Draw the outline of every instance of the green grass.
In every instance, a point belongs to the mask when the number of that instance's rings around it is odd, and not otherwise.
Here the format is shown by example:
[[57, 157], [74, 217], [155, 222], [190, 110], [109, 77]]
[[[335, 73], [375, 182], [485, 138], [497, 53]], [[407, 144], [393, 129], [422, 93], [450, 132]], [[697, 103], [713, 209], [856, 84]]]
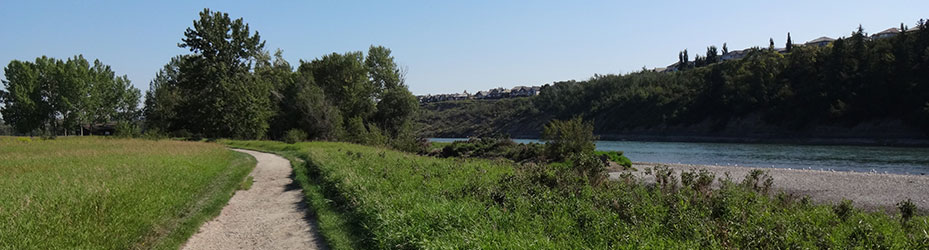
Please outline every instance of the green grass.
[[[816, 205], [799, 198], [786, 195], [768, 196], [742, 185], [725, 181], [722, 189], [708, 190], [691, 187], [663, 187], [642, 184], [633, 179], [607, 182], [593, 188], [582, 179], [569, 176], [552, 166], [516, 165], [508, 161], [425, 157], [379, 148], [341, 143], [313, 142], [290, 145], [276, 142], [258, 141], [224, 141], [229, 145], [273, 152], [282, 152], [293, 160], [305, 160], [306, 164], [296, 163], [297, 174], [320, 221], [322, 233], [335, 249], [362, 248], [398, 249], [441, 248], [545, 249], [666, 248], [697, 249], [746, 248], [926, 249], [929, 245], [929, 217], [914, 217], [904, 226], [896, 215], [863, 212], [854, 208], [842, 219], [830, 205]], [[342, 235], [346, 238], [334, 240], [332, 235]]]
[[243, 180], [240, 184], [238, 188], [238, 190], [249, 190], [253, 184], [254, 182], [253, 177], [251, 176], [247, 176], [247, 178]]
[[238, 185], [255, 165], [255, 159], [247, 155], [227, 150], [221, 145], [196, 142], [113, 139], [94, 137], [60, 137], [54, 140], [30, 140], [26, 138], [0, 137], [0, 238], [0, 249], [176, 249], [194, 233], [202, 223], [218, 214]]

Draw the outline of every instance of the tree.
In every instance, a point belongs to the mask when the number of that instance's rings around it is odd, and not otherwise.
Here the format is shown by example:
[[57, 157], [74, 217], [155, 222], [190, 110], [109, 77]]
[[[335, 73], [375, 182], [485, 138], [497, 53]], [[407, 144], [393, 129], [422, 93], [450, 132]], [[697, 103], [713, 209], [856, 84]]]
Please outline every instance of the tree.
[[769, 50], [774, 50], [774, 43], [773, 38], [769, 38]]
[[722, 54], [725, 55], [729, 53], [729, 51], [727, 47], [727, 45], [728, 44], [724, 43], [722, 49]]
[[185, 122], [178, 119], [178, 113], [184, 111], [178, 109], [183, 101], [184, 96], [180, 91], [178, 84], [181, 72], [180, 72], [182, 65], [190, 56], [174, 56], [162, 69], [157, 72], [155, 78], [149, 83], [149, 90], [146, 91], [143, 113], [145, 120], [146, 127], [150, 129], [154, 128], [163, 131], [175, 131], [181, 129]]
[[385, 133], [391, 137], [396, 137], [402, 128], [412, 120], [412, 116], [419, 107], [419, 103], [415, 96], [409, 91], [403, 80], [403, 76], [399, 68], [395, 62], [390, 50], [381, 46], [371, 46], [365, 61], [368, 71], [370, 81], [378, 88], [377, 92], [379, 101], [376, 105], [376, 111], [375, 116], [376, 122]]
[[785, 48], [788, 53], [792, 51], [793, 45], [792, 40], [789, 32], [788, 31], [787, 38], [786, 46]]
[[383, 90], [396, 88], [402, 84], [402, 78], [401, 73], [391, 54], [391, 50], [382, 46], [375, 46], [371, 45], [369, 49], [367, 56], [365, 59], [365, 65], [368, 69], [369, 78], [372, 84], [379, 90]]
[[45, 57], [35, 59], [37, 63], [23, 62], [16, 60], [11, 61], [4, 70], [6, 79], [3, 83], [5, 91], [0, 89], [0, 98], [3, 104], [0, 114], [4, 117], [4, 121], [12, 126], [18, 133], [30, 133], [44, 126], [51, 117], [51, 106], [43, 96], [42, 91], [45, 87], [40, 79], [40, 73], [45, 70], [40, 68], [40, 61], [49, 60]]
[[553, 120], [544, 126], [542, 136], [542, 140], [546, 142], [545, 148], [547, 157], [555, 161], [559, 161], [565, 159], [574, 154], [593, 154], [595, 147], [594, 141], [598, 138], [593, 135], [593, 123], [583, 121], [579, 116], [569, 120]]
[[706, 64], [710, 64], [719, 62], [720, 61], [717, 49], [715, 46], [709, 46], [707, 49], [706, 56], [705, 58]]
[[0, 112], [11, 125], [20, 133], [31, 133], [42, 131], [54, 135], [60, 133], [67, 135], [82, 125], [94, 122], [127, 121], [136, 119], [139, 96], [139, 90], [134, 88], [126, 76], [117, 77], [110, 67], [96, 59], [92, 68], [83, 56], [79, 55], [64, 61], [43, 56], [38, 58], [33, 62], [23, 62], [14, 60], [4, 69], [7, 80], [3, 82], [6, 91], [0, 91], [0, 100], [4, 104]]
[[370, 80], [368, 74], [368, 68], [365, 66], [363, 52], [349, 52], [344, 54], [333, 53], [308, 63], [302, 61], [299, 71], [304, 74], [312, 74], [316, 84], [323, 90], [330, 102], [338, 108], [345, 119], [358, 117], [363, 121], [368, 121], [375, 110], [374, 96], [378, 89]]
[[242, 18], [232, 20], [226, 13], [212, 12], [205, 8], [200, 14], [200, 19], [193, 22], [193, 27], [186, 30], [182, 42], [177, 45], [182, 48], [187, 48], [194, 53], [180, 69], [179, 88], [186, 97], [181, 105], [185, 111], [180, 117], [190, 122], [185, 129], [211, 137], [258, 138], [263, 136], [268, 127], [268, 119], [271, 114], [269, 94], [271, 87], [269, 82], [251, 73], [253, 64], [261, 54], [265, 43], [260, 37], [257, 31], [252, 33]]
[[336, 140], [343, 137], [343, 119], [338, 108], [332, 105], [326, 96], [323, 90], [312, 82], [312, 77], [304, 75], [297, 80], [297, 90], [295, 95], [288, 95], [286, 103], [285, 115], [292, 119], [295, 127], [307, 132], [310, 139], [331, 140]]

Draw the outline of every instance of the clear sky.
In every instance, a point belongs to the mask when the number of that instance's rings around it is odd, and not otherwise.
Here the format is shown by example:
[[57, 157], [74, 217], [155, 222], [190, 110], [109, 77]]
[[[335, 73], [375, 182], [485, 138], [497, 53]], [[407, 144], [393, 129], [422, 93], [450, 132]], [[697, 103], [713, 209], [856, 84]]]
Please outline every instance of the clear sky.
[[282, 48], [287, 60], [296, 66], [299, 59], [310, 60], [328, 53], [364, 50], [373, 44], [391, 48], [398, 63], [408, 69], [407, 83], [414, 94], [447, 93], [524, 85], [537, 85], [571, 79], [584, 80], [595, 74], [629, 73], [643, 68], [663, 67], [676, 61], [679, 50], [688, 49], [691, 57], [705, 52], [707, 46], [727, 43], [730, 50], [767, 45], [770, 37], [782, 48], [790, 31], [796, 44], [823, 36], [848, 36], [860, 23], [869, 34], [903, 23], [912, 26], [919, 18], [929, 18], [929, 1], [565, 1], [240, 1], [40, 1], [0, 0], [0, 62], [5, 67], [10, 60], [30, 60], [43, 55], [63, 59], [80, 53], [90, 60], [99, 59], [119, 73], [128, 75], [135, 86], [144, 91], [157, 70], [175, 56], [189, 51], [176, 47], [184, 32], [203, 8], [227, 12], [233, 17], [241, 17], [267, 41], [267, 50]]

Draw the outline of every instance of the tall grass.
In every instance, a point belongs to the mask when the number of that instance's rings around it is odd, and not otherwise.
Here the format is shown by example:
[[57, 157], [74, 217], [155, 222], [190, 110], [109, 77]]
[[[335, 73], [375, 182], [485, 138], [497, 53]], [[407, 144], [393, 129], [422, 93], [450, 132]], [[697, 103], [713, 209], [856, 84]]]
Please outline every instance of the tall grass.
[[929, 217], [911, 217], [906, 225], [884, 213], [868, 213], [852, 208], [839, 216], [831, 206], [810, 204], [807, 200], [784, 194], [769, 196], [752, 183], [736, 183], [720, 178], [722, 189], [709, 190], [705, 173], [688, 173], [687, 185], [679, 186], [676, 181], [662, 186], [646, 185], [627, 175], [620, 180], [591, 185], [585, 179], [566, 176], [560, 165], [516, 165], [511, 162], [474, 159], [425, 157], [379, 148], [340, 143], [313, 142], [290, 145], [276, 142], [230, 142], [232, 146], [256, 148], [295, 155], [308, 162], [308, 171], [319, 184], [330, 203], [342, 209], [340, 221], [354, 225], [334, 229], [362, 228], [363, 247], [384, 249], [483, 248], [503, 249], [670, 248], [698, 249], [739, 248], [805, 248], [924, 249], [929, 247]]
[[93, 137], [60, 137], [55, 140], [33, 140], [26, 138], [0, 137], [0, 227], [0, 249], [120, 249], [137, 248], [176, 249], [205, 221], [218, 214], [237, 186], [255, 165], [254, 157], [230, 151], [220, 145], [195, 142], [112, 139]]

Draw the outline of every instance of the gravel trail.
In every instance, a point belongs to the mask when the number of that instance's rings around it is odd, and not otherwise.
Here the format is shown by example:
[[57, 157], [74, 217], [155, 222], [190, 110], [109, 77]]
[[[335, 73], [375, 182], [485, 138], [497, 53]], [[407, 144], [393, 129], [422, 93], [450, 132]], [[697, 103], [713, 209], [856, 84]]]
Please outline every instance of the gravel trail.
[[300, 186], [291, 179], [292, 171], [289, 161], [277, 155], [246, 150], [233, 149], [237, 151], [247, 153], [255, 157], [258, 164], [250, 175], [255, 179], [250, 189], [237, 191], [217, 217], [203, 225], [198, 232], [184, 245], [183, 249], [326, 249], [317, 231], [315, 218], [307, 217], [306, 206]]
[[[921, 175], [907, 175], [849, 172], [839, 172], [812, 170], [743, 167], [676, 164], [637, 163], [633, 166], [639, 170], [632, 173], [647, 183], [654, 183], [654, 176], [644, 174], [644, 169], [664, 164], [674, 170], [674, 175], [679, 179], [681, 172], [696, 169], [705, 169], [715, 174], [718, 179], [728, 172], [735, 182], [740, 182], [752, 169], [760, 169], [768, 171], [773, 180], [773, 188], [797, 195], [808, 195], [815, 201], [830, 204], [840, 202], [843, 198], [852, 200], [854, 206], [872, 210], [896, 211], [896, 203], [906, 199], [911, 199], [919, 209], [925, 211], [929, 206], [929, 176]], [[610, 178], [617, 178], [622, 172], [610, 172]], [[718, 181], [714, 181], [714, 185], [718, 185]]]

